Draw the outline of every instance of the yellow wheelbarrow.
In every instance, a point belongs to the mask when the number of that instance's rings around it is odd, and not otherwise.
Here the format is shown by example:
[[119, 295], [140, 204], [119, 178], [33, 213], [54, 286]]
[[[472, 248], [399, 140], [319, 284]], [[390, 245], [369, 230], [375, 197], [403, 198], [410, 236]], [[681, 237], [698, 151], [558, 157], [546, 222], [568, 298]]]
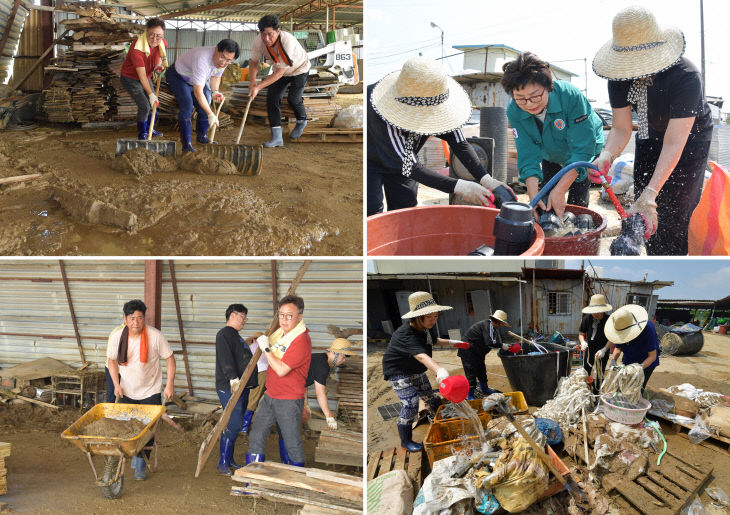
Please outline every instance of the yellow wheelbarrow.
[[[123, 404], [101, 403], [96, 405], [62, 433], [61, 437], [73, 443], [87, 455], [97, 486], [101, 486], [103, 497], [113, 499], [120, 497], [123, 486], [126, 459], [134, 457], [143, 450], [152, 450], [150, 459], [143, 453], [144, 459], [151, 472], [157, 468], [157, 442], [150, 446], [147, 445], [157, 429], [163, 414], [167, 409], [163, 406], [136, 404]], [[137, 419], [146, 424], [143, 430], [137, 435], [131, 438], [84, 435], [84, 428], [93, 422], [102, 418], [124, 420]], [[95, 454], [104, 456], [105, 465], [100, 478], [98, 475], [92, 459]]]

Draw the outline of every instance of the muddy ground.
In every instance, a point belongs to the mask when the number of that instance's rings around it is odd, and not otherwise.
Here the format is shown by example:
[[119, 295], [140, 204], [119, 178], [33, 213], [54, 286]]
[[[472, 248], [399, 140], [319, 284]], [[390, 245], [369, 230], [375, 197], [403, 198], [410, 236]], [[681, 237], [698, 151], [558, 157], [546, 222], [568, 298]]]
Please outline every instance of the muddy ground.
[[[159, 445], [157, 471], [148, 473], [147, 481], [135, 481], [128, 464], [121, 498], [114, 500], [103, 499], [100, 487], [95, 486], [92, 470], [85, 455], [74, 445], [60, 438], [60, 434], [81, 416], [78, 411], [69, 409], [55, 413], [41, 407], [15, 406], [0, 406], [0, 441], [12, 443], [11, 454], [6, 460], [7, 474], [7, 494], [0, 497], [0, 501], [14, 511], [39, 514], [144, 513], [174, 514], [183, 513], [253, 513], [263, 515], [294, 514], [300, 506], [230, 495], [231, 487], [243, 485], [217, 473], [218, 446], [214, 449], [199, 477], [194, 478], [200, 444], [213, 426], [209, 423], [202, 427], [176, 419], [188, 428], [183, 434], [161, 422], [157, 435]], [[310, 432], [304, 442], [307, 466], [332, 470], [332, 466], [314, 463], [317, 432]], [[278, 438], [272, 434], [267, 443], [266, 460], [278, 461]], [[244, 463], [248, 437], [240, 436], [236, 443], [235, 458], [238, 463]], [[361, 469], [339, 466], [335, 471], [361, 476]], [[102, 457], [94, 457], [97, 473], [102, 474]]]
[[[690, 356], [660, 356], [660, 365], [651, 376], [648, 385], [653, 388], [663, 388], [687, 382], [705, 390], [730, 395], [730, 371], [727, 358], [730, 348], [730, 337], [704, 332], [705, 345], [698, 354]], [[376, 408], [380, 406], [400, 402], [389, 383], [384, 380], [382, 374], [382, 358], [386, 348], [385, 344], [374, 345], [368, 344], [367, 389], [368, 393], [367, 436], [368, 453], [400, 445], [395, 419], [384, 421]], [[718, 446], [715, 450], [692, 444], [685, 438], [668, 432], [668, 426], [662, 425], [668, 444], [668, 450], [674, 454], [686, 457], [693, 463], [712, 466], [714, 477], [706, 486], [718, 486], [730, 496], [730, 460], [726, 444], [723, 450]], [[490, 352], [486, 359], [489, 386], [504, 391], [512, 391], [500, 359], [496, 352]], [[462, 363], [455, 350], [438, 350], [434, 352], [434, 359], [452, 374], [463, 374]], [[428, 423], [422, 423], [414, 429], [414, 440], [421, 443], [428, 427]], [[704, 492], [700, 498], [704, 505], [708, 506], [712, 500]], [[432, 385], [436, 391], [438, 387], [433, 374], [428, 372]], [[530, 406], [530, 412], [534, 411], [535, 407]]]
[[[165, 140], [177, 141], [177, 157], [164, 158], [144, 150], [134, 163], [115, 157], [117, 138], [136, 138], [136, 130], [131, 126], [118, 130], [82, 129], [74, 125], [42, 124], [28, 130], [3, 130], [0, 139], [0, 178], [41, 173], [40, 179], [0, 187], [0, 251], [1, 255], [362, 255], [362, 171], [363, 153], [362, 144], [292, 143], [285, 134], [285, 148], [263, 149], [263, 166], [260, 176], [237, 176], [221, 162], [181, 163], [179, 136], [173, 125], [160, 125]], [[258, 146], [269, 138], [269, 128], [260, 120], [248, 117], [241, 144]], [[216, 142], [234, 144], [240, 120], [234, 117], [234, 126], [216, 131]], [[336, 100], [342, 107], [363, 102], [362, 95], [337, 95]]]

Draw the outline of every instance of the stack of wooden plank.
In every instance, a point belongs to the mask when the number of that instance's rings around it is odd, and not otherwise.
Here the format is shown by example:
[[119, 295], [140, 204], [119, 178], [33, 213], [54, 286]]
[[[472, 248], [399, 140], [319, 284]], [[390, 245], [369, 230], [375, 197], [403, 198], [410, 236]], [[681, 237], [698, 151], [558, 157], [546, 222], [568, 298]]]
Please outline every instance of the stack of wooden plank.
[[363, 361], [362, 357], [351, 356], [346, 362], [344, 366], [339, 369], [338, 374], [338, 386], [337, 390], [338, 410], [338, 414], [337, 418], [348, 422], [352, 427], [362, 429], [363, 421]]
[[357, 432], [341, 430], [334, 431], [329, 429], [321, 432], [315, 453], [315, 461], [328, 464], [339, 464], [351, 466], [361, 467], [363, 463], [363, 443], [362, 430]]
[[65, 4], [60, 8], [56, 9], [76, 14], [78, 18], [71, 18], [59, 21], [59, 25], [63, 25], [65, 29], [73, 32], [64, 38], [63, 42], [70, 45], [92, 45], [98, 47], [103, 47], [110, 44], [118, 44], [132, 41], [144, 30], [144, 26], [126, 20], [143, 20], [143, 18], [131, 15], [119, 15], [114, 7], [106, 7], [101, 5], [91, 6], [84, 6], [73, 4]]
[[324, 509], [346, 514], [361, 514], [363, 510], [363, 483], [360, 477], [312, 468], [297, 467], [270, 462], [255, 462], [237, 470], [232, 476], [234, 481], [249, 483], [245, 487], [232, 486], [232, 495], [257, 494], [271, 501]]
[[11, 443], [0, 442], [0, 495], [3, 495], [7, 493], [7, 469], [5, 463], [5, 458], [10, 455], [11, 447]]
[[[306, 88], [303, 94], [303, 99], [308, 119], [324, 121], [329, 124], [333, 118], [341, 108], [331, 97], [317, 98], [320, 94], [316, 91], [316, 87], [312, 87], [313, 91], [307, 91]], [[232, 86], [232, 93], [229, 105], [229, 110], [237, 115], [242, 115], [246, 107], [248, 100], [248, 92], [249, 86], [248, 82], [240, 82]], [[267, 109], [266, 105], [267, 89], [260, 91], [252, 103], [249, 112], [249, 116], [267, 117]], [[288, 103], [285, 96], [281, 106], [281, 113], [283, 118], [295, 119], [295, 113]]]

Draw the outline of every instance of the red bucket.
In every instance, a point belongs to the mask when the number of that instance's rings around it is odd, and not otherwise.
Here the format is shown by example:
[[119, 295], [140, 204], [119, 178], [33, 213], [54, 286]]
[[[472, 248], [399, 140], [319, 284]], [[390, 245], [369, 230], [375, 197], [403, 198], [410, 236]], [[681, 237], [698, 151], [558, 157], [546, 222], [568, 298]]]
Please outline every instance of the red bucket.
[[607, 223], [606, 218], [599, 213], [590, 209], [573, 205], [566, 205], [566, 211], [570, 211], [577, 216], [584, 214], [588, 214], [592, 216], [595, 229], [579, 235], [560, 237], [546, 237], [543, 254], [547, 256], [564, 255], [574, 256], [591, 255], [599, 255], [601, 233], [606, 229]]
[[466, 377], [462, 375], [457, 375], [453, 376], [450, 376], [440, 383], [440, 387], [439, 389], [444, 398], [450, 401], [458, 404], [459, 403], [466, 399], [469, 389], [469, 383]]

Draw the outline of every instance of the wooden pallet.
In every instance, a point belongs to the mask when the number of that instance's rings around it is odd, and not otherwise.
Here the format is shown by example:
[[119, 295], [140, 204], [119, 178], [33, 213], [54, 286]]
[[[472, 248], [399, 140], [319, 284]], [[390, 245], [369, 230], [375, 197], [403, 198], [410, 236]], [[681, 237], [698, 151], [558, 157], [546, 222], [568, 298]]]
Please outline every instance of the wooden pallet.
[[306, 129], [299, 139], [292, 140], [296, 142], [313, 143], [363, 143], [363, 129], [322, 128], [319, 128], [310, 130]]
[[362, 449], [363, 441], [361, 432], [345, 431], [341, 430], [337, 431], [333, 431], [329, 430], [322, 431], [315, 452], [315, 461], [328, 464], [338, 464], [361, 467], [363, 462], [362, 457]]
[[401, 469], [405, 470], [413, 483], [416, 491], [420, 490], [424, 478], [423, 461], [423, 452], [407, 452], [402, 446], [381, 451], [376, 451], [368, 455], [367, 476], [367, 481], [383, 475], [393, 470], [397, 470]]
[[[688, 440], [689, 438], [688, 434], [692, 427], [684, 424], [661, 417], [657, 415], [647, 414], [648, 417], [658, 420], [669, 428], [665, 430], [665, 434], [676, 434]], [[714, 435], [698, 444], [702, 446], [717, 452], [722, 452], [730, 454], [730, 438], [720, 435]]]

